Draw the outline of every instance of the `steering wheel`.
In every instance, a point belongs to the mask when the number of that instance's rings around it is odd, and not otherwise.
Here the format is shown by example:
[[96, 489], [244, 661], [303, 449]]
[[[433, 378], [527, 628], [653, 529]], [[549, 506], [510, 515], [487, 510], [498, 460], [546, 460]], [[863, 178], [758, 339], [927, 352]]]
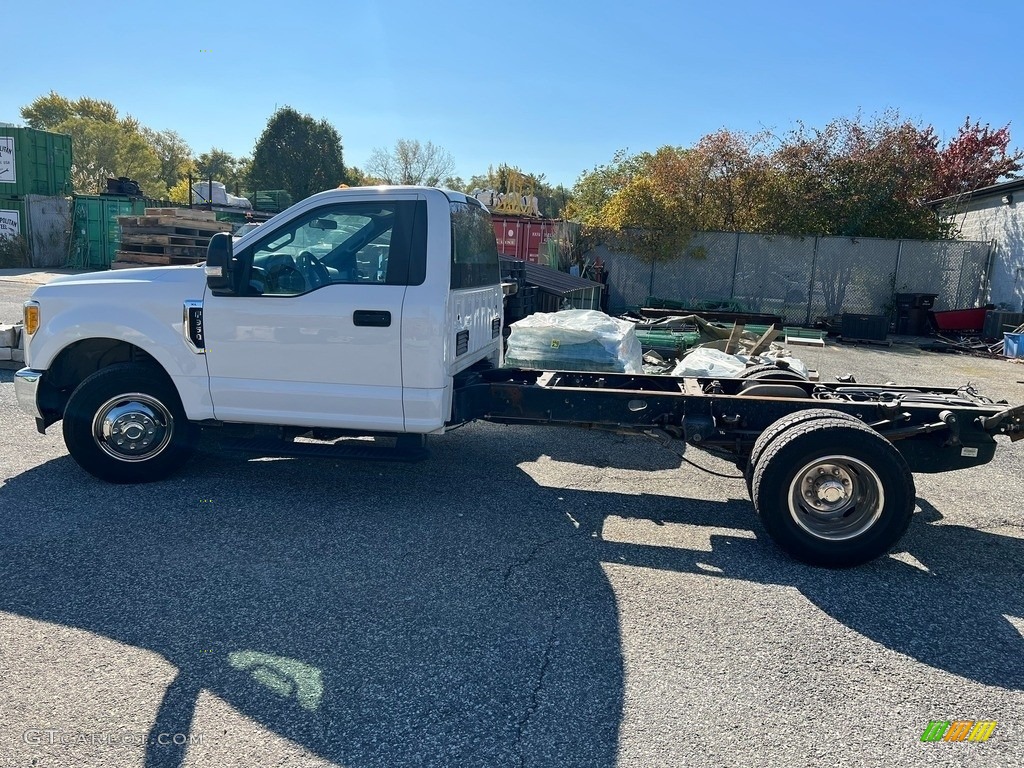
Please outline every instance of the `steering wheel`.
[[269, 267], [266, 272], [266, 293], [300, 294], [306, 291], [306, 281], [303, 273], [292, 264], [281, 262]]
[[302, 251], [295, 260], [295, 265], [303, 275], [310, 289], [314, 289], [332, 283], [330, 274], [325, 266], [310, 251]]

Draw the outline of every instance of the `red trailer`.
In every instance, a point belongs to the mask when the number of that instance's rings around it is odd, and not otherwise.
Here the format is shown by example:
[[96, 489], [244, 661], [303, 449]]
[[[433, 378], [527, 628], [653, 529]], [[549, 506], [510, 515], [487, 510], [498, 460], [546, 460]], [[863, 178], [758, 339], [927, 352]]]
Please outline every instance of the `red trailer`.
[[550, 219], [536, 219], [514, 216], [492, 214], [492, 218], [499, 254], [534, 263], [539, 263], [539, 251], [545, 241], [554, 236], [558, 221]]

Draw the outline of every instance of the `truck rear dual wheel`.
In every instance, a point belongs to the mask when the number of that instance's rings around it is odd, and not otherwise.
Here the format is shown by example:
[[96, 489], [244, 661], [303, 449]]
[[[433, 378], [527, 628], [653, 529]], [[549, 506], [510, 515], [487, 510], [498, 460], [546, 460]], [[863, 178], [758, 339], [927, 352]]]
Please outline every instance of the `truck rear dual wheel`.
[[738, 373], [734, 378], [745, 379], [768, 379], [794, 381], [807, 381], [808, 379], [795, 371], [770, 364], [760, 364], [748, 367]]
[[824, 408], [815, 408], [799, 411], [777, 420], [761, 433], [754, 444], [746, 466], [744, 474], [747, 486], [748, 493], [753, 499], [753, 477], [754, 467], [764, 450], [782, 434], [796, 425], [811, 421], [830, 418], [846, 419], [858, 423], [863, 423], [854, 417], [843, 412]]
[[193, 452], [196, 440], [196, 427], [188, 421], [176, 390], [161, 370], [134, 362], [103, 368], [82, 381], [70, 397], [63, 418], [63, 435], [70, 454], [83, 469], [102, 480], [114, 483], [141, 483], [163, 479], [184, 465]]
[[885, 554], [901, 539], [911, 521], [915, 498], [914, 478], [901, 454], [889, 441], [867, 426], [848, 416], [810, 418], [791, 424], [766, 445], [753, 464], [751, 498], [763, 525], [775, 543], [795, 559], [814, 565], [835, 568], [858, 566]]

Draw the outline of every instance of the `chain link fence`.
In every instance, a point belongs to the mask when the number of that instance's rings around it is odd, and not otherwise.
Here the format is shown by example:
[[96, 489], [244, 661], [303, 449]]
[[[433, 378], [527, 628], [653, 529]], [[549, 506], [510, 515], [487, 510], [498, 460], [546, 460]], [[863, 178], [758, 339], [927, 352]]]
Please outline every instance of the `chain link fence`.
[[970, 241], [925, 241], [835, 237], [797, 237], [736, 233], [707, 232], [694, 234], [684, 255], [670, 262], [646, 263], [631, 255], [612, 251], [600, 245], [587, 254], [589, 259], [600, 258], [608, 270], [609, 311], [616, 314], [648, 304], [651, 296], [693, 307], [710, 302], [732, 303], [748, 311], [781, 315], [789, 325], [810, 325], [820, 318], [845, 312], [891, 316], [897, 293], [936, 293], [935, 310], [977, 306], [987, 300], [990, 243]]

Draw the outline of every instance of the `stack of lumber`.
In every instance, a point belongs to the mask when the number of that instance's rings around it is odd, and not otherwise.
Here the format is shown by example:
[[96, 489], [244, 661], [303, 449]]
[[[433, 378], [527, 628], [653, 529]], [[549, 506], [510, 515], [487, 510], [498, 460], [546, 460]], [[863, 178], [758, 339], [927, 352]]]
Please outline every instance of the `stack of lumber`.
[[205, 260], [208, 244], [212, 235], [219, 232], [230, 232], [233, 226], [230, 222], [216, 221], [214, 212], [180, 208], [147, 208], [142, 216], [117, 216], [121, 231], [121, 241], [112, 268], [119, 268], [160, 265], [192, 264]]

